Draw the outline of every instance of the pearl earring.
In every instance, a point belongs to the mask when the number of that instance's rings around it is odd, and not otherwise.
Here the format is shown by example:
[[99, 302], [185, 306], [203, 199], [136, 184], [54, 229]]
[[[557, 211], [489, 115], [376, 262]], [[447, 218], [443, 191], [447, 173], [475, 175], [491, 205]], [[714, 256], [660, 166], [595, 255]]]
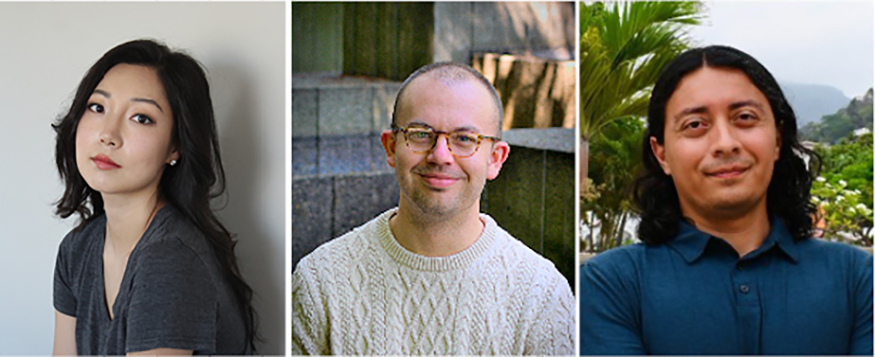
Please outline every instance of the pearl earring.
[[168, 164], [171, 166], [175, 166], [177, 162], [177, 160], [173, 160]]

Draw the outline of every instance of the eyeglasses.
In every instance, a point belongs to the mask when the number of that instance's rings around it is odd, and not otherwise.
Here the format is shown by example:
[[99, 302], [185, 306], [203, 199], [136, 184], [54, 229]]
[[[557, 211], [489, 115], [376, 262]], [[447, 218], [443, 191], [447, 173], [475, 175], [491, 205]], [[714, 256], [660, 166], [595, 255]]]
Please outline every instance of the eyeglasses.
[[419, 153], [431, 151], [435, 146], [439, 135], [444, 134], [447, 141], [447, 145], [450, 151], [455, 157], [462, 158], [470, 157], [476, 153], [483, 139], [488, 139], [496, 142], [502, 140], [497, 137], [488, 136], [467, 132], [451, 132], [437, 131], [431, 128], [425, 127], [399, 127], [393, 124], [392, 127], [393, 132], [403, 132], [406, 144], [409, 149], [415, 153]]

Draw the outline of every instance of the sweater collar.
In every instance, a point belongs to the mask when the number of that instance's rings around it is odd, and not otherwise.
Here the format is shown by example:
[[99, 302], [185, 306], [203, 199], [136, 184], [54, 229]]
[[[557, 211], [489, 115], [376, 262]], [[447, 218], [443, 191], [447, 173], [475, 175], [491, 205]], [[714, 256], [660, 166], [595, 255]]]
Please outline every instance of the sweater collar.
[[400, 245], [392, 233], [388, 220], [397, 212], [397, 208], [393, 208], [380, 215], [377, 219], [377, 237], [381, 246], [392, 259], [397, 263], [415, 270], [430, 271], [436, 272], [453, 270], [469, 266], [483, 255], [493, 245], [498, 231], [498, 226], [492, 218], [485, 214], [480, 213], [480, 219], [485, 223], [482, 235], [469, 247], [453, 255], [442, 257], [427, 257], [410, 251]]

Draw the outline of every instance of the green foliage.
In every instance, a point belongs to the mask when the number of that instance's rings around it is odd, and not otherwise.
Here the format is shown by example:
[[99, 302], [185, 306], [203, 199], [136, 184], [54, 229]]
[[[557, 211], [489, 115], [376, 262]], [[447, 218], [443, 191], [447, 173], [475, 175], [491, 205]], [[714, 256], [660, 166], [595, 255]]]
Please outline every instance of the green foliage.
[[591, 143], [591, 174], [593, 185], [589, 190], [596, 191], [585, 196], [581, 207], [582, 211], [590, 211], [593, 215], [584, 217], [584, 224], [591, 228], [597, 224], [599, 229], [599, 235], [586, 237], [586, 251], [601, 251], [625, 244], [623, 234], [626, 222], [630, 217], [630, 192], [635, 176], [640, 171], [642, 145], [645, 128], [644, 122], [636, 118], [623, 118], [607, 124], [599, 134], [594, 137]]
[[591, 175], [584, 170], [584, 176], [592, 176], [593, 188], [586, 179], [582, 184], [584, 194], [583, 211], [592, 213], [583, 215], [583, 224], [592, 227], [598, 225], [600, 232], [599, 237], [588, 236], [585, 250], [599, 251], [623, 244], [623, 229], [629, 217], [628, 191], [640, 162], [643, 125], [639, 118], [646, 116], [651, 90], [663, 68], [688, 47], [687, 28], [700, 23], [702, 7], [701, 2], [596, 2], [590, 4], [580, 3], [580, 79], [579, 130], [585, 146], [591, 139], [590, 149]]
[[820, 209], [820, 213], [826, 224], [823, 230], [823, 237], [832, 240], [845, 242], [865, 246], [872, 246], [872, 239], [869, 235], [872, 229], [872, 218], [873, 210], [862, 203], [864, 194], [858, 190], [849, 190], [845, 181], [841, 180], [834, 184], [821, 177], [814, 184], [812, 188], [812, 200]]
[[873, 224], [873, 138], [872, 133], [859, 136], [851, 135], [840, 140], [837, 145], [829, 147], [817, 145], [814, 150], [823, 158], [823, 166], [819, 177], [812, 187], [812, 201], [819, 206], [827, 225], [824, 236], [833, 239], [851, 242], [868, 246], [873, 244], [870, 235]]
[[865, 95], [860, 99], [855, 98], [846, 107], [831, 115], [827, 115], [821, 118], [820, 122], [811, 122], [802, 127], [799, 134], [806, 140], [822, 142], [835, 143], [842, 138], [846, 137], [856, 129], [864, 128], [868, 128], [871, 132], [873, 128], [873, 90], [869, 89]]
[[701, 2], [615, 2], [608, 4], [597, 2], [589, 5], [580, 3], [581, 40], [580, 45], [580, 132], [584, 139], [588, 139], [611, 121], [621, 118], [640, 117], [645, 116], [649, 99], [649, 92], [665, 65], [687, 48], [686, 26], [699, 24], [700, 18]]

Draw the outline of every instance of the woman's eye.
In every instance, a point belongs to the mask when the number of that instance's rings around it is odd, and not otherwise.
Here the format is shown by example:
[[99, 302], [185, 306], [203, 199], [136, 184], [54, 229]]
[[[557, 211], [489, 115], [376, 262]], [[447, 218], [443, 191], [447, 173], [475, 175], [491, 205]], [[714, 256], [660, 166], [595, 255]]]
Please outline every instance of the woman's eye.
[[104, 112], [104, 108], [102, 105], [95, 103], [90, 103], [87, 108], [91, 111], [97, 113], [102, 113]]
[[145, 115], [141, 114], [136, 114], [130, 119], [140, 124], [150, 124], [155, 122], [149, 117]]

